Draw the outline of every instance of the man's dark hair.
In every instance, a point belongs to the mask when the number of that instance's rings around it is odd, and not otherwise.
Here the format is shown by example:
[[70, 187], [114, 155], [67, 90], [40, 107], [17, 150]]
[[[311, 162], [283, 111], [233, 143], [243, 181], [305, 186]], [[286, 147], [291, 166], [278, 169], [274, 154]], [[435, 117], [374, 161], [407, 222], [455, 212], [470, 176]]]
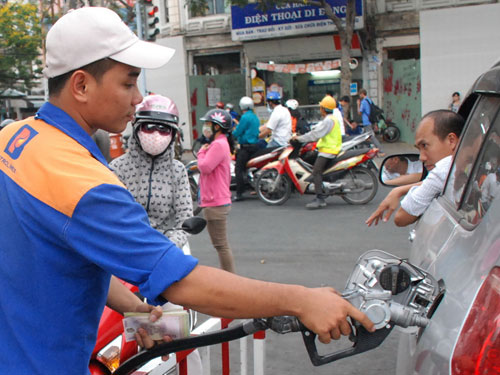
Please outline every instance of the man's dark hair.
[[334, 97], [332, 96], [334, 96], [333, 91], [329, 90], [327, 90], [326, 93], [326, 95]]
[[363, 88], [362, 87], [359, 91], [359, 94], [365, 94], [363, 95], [367, 96], [367, 90]]
[[450, 110], [438, 110], [432, 111], [423, 116], [422, 120], [426, 118], [430, 118], [433, 119], [434, 123], [433, 133], [437, 135], [440, 140], [444, 140], [448, 134], [453, 133], [459, 138], [464, 126], [465, 122], [462, 116]]
[[452, 95], [452, 97], [455, 96], [460, 96], [460, 93], [458, 92], [454, 92]]
[[340, 101], [344, 101], [345, 102], [350, 103], [350, 99], [349, 96], [343, 96], [340, 100]]
[[114, 66], [117, 62], [114, 60], [108, 58], [104, 58], [79, 68], [55, 77], [48, 79], [48, 84], [49, 96], [57, 96], [61, 91], [67, 81], [76, 70], [84, 70], [90, 74], [99, 82], [103, 75]]

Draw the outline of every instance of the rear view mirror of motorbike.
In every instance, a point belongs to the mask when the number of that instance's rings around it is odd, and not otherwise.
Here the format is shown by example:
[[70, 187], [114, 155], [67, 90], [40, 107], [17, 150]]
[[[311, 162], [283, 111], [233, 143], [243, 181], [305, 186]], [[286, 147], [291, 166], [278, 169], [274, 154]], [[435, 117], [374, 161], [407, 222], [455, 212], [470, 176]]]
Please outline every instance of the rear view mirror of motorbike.
[[398, 154], [389, 156], [384, 159], [380, 167], [379, 180], [384, 186], [393, 187], [415, 183], [423, 180], [427, 174], [427, 171], [420, 160], [418, 154], [408, 153], [410, 154]]
[[181, 229], [190, 234], [197, 234], [201, 232], [202, 232], [206, 225], [206, 221], [204, 218], [197, 216], [193, 216], [193, 217], [186, 219], [183, 223]]

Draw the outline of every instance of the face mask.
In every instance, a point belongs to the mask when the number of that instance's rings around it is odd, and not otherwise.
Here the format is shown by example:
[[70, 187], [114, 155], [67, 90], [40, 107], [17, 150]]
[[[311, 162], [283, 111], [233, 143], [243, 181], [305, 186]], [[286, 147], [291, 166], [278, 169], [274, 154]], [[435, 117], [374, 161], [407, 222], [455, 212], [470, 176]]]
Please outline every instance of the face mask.
[[272, 113], [273, 109], [271, 108], [269, 104], [267, 104], [267, 109], [269, 113]]
[[158, 155], [162, 153], [167, 149], [171, 142], [172, 138], [172, 134], [165, 135], [161, 134], [157, 131], [150, 133], [139, 131], [138, 136], [141, 146], [144, 151], [150, 155], [154, 156]]
[[213, 134], [213, 130], [211, 126], [209, 125], [204, 125], [202, 129], [202, 132], [205, 137], [209, 139], [211, 138]]

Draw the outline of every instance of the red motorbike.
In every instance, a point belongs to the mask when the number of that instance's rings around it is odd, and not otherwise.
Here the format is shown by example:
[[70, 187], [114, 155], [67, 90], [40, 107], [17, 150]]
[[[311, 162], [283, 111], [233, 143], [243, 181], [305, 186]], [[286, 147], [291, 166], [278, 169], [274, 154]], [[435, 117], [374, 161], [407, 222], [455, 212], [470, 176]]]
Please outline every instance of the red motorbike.
[[[327, 196], [337, 195], [350, 204], [365, 204], [369, 202], [375, 197], [378, 187], [378, 181], [376, 176], [368, 166], [370, 161], [377, 155], [378, 148], [362, 148], [343, 151], [328, 163], [323, 174], [323, 190]], [[314, 194], [315, 190], [312, 176], [313, 162], [304, 160], [299, 154], [302, 144], [295, 142], [283, 151], [278, 160], [263, 167], [255, 184], [255, 189], [259, 198], [267, 205], [281, 205], [289, 199], [293, 187], [301, 194]]]
[[[123, 316], [119, 313], [105, 306], [99, 325], [97, 340], [91, 358], [89, 365], [90, 375], [110, 375], [124, 362], [138, 353], [138, 347], [136, 341], [126, 342], [123, 333]], [[203, 230], [206, 224], [205, 219], [196, 216], [185, 220], [181, 228], [188, 233], [193, 234], [198, 234]], [[121, 280], [120, 281], [134, 293], [139, 293], [138, 287]], [[152, 367], [162, 363], [161, 359], [158, 358], [149, 366]], [[190, 311], [191, 323], [193, 327], [195, 320], [194, 313]], [[167, 366], [175, 366], [175, 360], [170, 363], [166, 363]], [[137, 374], [146, 374], [146, 372], [137, 372]], [[185, 250], [189, 254], [188, 245]]]

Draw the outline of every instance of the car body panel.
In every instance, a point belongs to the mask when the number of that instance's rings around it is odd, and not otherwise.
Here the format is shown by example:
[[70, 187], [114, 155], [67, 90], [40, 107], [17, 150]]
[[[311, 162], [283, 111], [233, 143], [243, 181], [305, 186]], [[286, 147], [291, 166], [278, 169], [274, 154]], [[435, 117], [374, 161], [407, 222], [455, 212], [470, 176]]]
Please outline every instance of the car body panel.
[[[467, 119], [464, 131], [473, 134], [472, 127], [477, 127], [481, 132], [482, 142], [479, 150], [473, 153], [468, 171], [469, 175], [463, 189], [459, 191], [462, 198], [453, 203], [446, 195], [446, 187], [443, 195], [433, 201], [415, 226], [409, 261], [428, 272], [444, 285], [445, 294], [425, 330], [405, 329], [400, 336], [396, 373], [400, 375], [431, 375], [452, 374], [452, 358], [455, 347], [478, 292], [492, 269], [500, 266], [500, 189], [486, 209], [481, 211], [478, 197], [473, 203], [471, 211], [466, 199], [470, 198], [480, 175], [493, 172], [479, 172], [484, 163], [492, 158], [500, 162], [500, 156], [497, 151], [486, 158], [487, 151], [500, 149], [494, 147], [486, 149], [494, 143], [498, 146], [500, 123], [500, 63], [497, 63], [492, 69], [481, 76], [473, 86], [458, 112]], [[458, 162], [461, 150], [459, 146], [447, 184], [453, 187], [454, 169]], [[479, 105], [483, 98], [493, 103], [488, 113]], [[472, 327], [477, 330], [478, 326]]]

